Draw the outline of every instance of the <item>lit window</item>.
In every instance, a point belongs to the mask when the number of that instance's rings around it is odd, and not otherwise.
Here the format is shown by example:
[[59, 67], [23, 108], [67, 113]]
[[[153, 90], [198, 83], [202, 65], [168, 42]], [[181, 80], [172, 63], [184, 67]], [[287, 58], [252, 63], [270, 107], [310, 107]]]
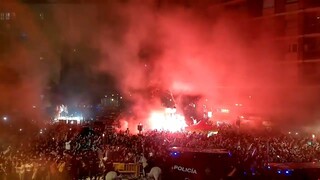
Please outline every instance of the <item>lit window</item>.
[[0, 13], [0, 20], [4, 20], [5, 18], [5, 13]]
[[10, 13], [6, 13], [5, 19], [8, 20], [10, 20]]
[[44, 18], [44, 14], [42, 13], [40, 13], [39, 16], [42, 21]]

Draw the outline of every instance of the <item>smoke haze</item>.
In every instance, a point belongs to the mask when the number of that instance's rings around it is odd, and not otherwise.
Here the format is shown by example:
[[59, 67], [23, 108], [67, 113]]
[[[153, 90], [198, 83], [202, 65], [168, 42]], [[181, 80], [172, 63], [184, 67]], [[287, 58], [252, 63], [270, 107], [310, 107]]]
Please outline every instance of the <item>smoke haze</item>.
[[100, 68], [112, 74], [117, 80], [119, 89], [135, 102], [134, 106], [135, 112], [141, 115], [141, 119], [145, 118], [150, 110], [161, 107], [161, 103], [150, 99], [145, 95], [151, 86], [163, 90], [168, 90], [176, 94], [199, 95], [210, 99], [211, 106], [239, 103], [250, 106], [251, 110], [257, 113], [287, 116], [289, 111], [283, 108], [289, 98], [284, 97], [288, 87], [297, 88], [298, 84], [296, 79], [289, 79], [297, 73], [296, 68], [285, 68], [279, 62], [277, 48], [271, 38], [271, 31], [263, 31], [250, 20], [244, 12], [234, 12], [225, 10], [221, 7], [214, 7], [199, 9], [195, 6], [190, 8], [173, 5], [156, 9], [153, 4], [131, 3], [116, 3], [112, 5], [113, 13], [108, 14], [109, 18], [113, 16], [122, 23], [115, 24], [112, 28], [106, 23], [99, 37], [103, 55]]
[[[44, 117], [44, 114], [34, 108], [41, 108], [41, 96], [46, 85], [49, 75], [46, 65], [41, 58], [41, 54], [37, 53], [39, 51], [47, 51], [52, 48], [44, 33], [39, 29], [39, 25], [34, 20], [34, 15], [32, 14], [27, 6], [17, 3], [11, 2], [13, 3], [3, 3], [0, 7], [2, 11], [10, 13], [11, 22], [1, 21], [1, 60], [0, 64], [1, 72], [0, 82], [1, 96], [1, 115], [9, 114], [20, 117], [27, 117], [28, 121], [35, 120], [39, 120], [39, 117]], [[23, 19], [15, 17], [22, 14], [26, 17]], [[37, 46], [41, 41], [41, 47]]]
[[[4, 39], [11, 42], [10, 49], [1, 58], [5, 60], [1, 63], [1, 91], [2, 107], [12, 107], [24, 111], [26, 115], [33, 112], [33, 106], [41, 103], [41, 96], [49, 81], [59, 85], [59, 93], [64, 93], [63, 97], [55, 98], [69, 102], [84, 102], [93, 95], [102, 95], [106, 89], [119, 89], [123, 95], [133, 103], [132, 110], [136, 116], [129, 120], [137, 123], [148, 117], [151, 110], [162, 109], [162, 103], [160, 98], [152, 98], [150, 91], [169, 91], [177, 95], [194, 95], [208, 98], [211, 106], [239, 103], [249, 107], [252, 112], [284, 117], [282, 121], [287, 122], [288, 117], [300, 119], [309, 115], [313, 117], [315, 111], [307, 107], [314, 107], [316, 91], [312, 89], [304, 90], [298, 99], [294, 91], [301, 91], [297, 77], [298, 71], [296, 66], [277, 63], [281, 58], [279, 51], [280, 47], [271, 39], [274, 27], [265, 29], [253, 20], [248, 20], [248, 16], [244, 9], [229, 9], [222, 6], [208, 6], [204, 3], [190, 3], [186, 6], [176, 3], [153, 1], [109, 1], [98, 5], [90, 4], [54, 4], [47, 7], [53, 16], [45, 17], [54, 25], [42, 25], [39, 21], [39, 12], [26, 4], [12, 3], [2, 5], [2, 9], [8, 9], [17, 15], [23, 14], [23, 20], [16, 21], [13, 26], [20, 36], [11, 35], [12, 39]], [[46, 63], [39, 59], [39, 51], [46, 52]], [[19, 99], [14, 102], [10, 99]]]

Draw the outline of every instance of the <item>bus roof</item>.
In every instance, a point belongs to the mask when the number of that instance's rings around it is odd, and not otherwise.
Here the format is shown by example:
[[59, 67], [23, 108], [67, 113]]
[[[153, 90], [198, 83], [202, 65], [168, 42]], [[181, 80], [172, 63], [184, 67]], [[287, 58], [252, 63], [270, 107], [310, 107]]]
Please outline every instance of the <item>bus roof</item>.
[[170, 147], [169, 150], [172, 151], [186, 152], [197, 153], [203, 153], [220, 154], [226, 154], [230, 152], [225, 149], [212, 149], [196, 148], [180, 147]]
[[316, 162], [307, 162], [305, 163], [269, 163], [268, 166], [277, 168], [282, 169], [319, 169], [320, 167], [320, 163]]

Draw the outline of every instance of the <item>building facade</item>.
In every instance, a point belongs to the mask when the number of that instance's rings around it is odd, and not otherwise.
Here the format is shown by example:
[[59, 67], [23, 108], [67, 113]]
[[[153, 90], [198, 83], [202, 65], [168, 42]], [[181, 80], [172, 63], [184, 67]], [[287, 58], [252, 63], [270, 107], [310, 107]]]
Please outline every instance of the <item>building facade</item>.
[[296, 76], [299, 82], [309, 86], [316, 86], [320, 85], [320, 45], [320, 1], [314, 0], [263, 0], [263, 12], [260, 19], [265, 22], [269, 22], [264, 25], [274, 27], [273, 30], [274, 39], [276, 44], [281, 44], [281, 54], [283, 63], [286, 63], [291, 66], [296, 66], [297, 70]]

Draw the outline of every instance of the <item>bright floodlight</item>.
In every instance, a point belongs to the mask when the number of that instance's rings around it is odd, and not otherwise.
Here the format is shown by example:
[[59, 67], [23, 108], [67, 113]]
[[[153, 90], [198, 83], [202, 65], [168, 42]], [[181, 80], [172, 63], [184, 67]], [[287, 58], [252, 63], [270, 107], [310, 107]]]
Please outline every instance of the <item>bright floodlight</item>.
[[5, 115], [3, 118], [4, 122], [5, 121], [8, 119]]
[[229, 113], [230, 112], [229, 109], [221, 109], [221, 113]]
[[76, 116], [72, 117], [68, 116], [61, 116], [54, 119], [57, 120], [71, 120], [82, 121], [83, 119], [83, 117], [81, 116]]
[[176, 109], [167, 108], [163, 111], [155, 111], [151, 113], [149, 120], [150, 126], [151, 124], [151, 129], [156, 130], [154, 129], [161, 130], [175, 132], [179, 131], [184, 130], [187, 125], [185, 121], [185, 117], [181, 115], [175, 113]]

